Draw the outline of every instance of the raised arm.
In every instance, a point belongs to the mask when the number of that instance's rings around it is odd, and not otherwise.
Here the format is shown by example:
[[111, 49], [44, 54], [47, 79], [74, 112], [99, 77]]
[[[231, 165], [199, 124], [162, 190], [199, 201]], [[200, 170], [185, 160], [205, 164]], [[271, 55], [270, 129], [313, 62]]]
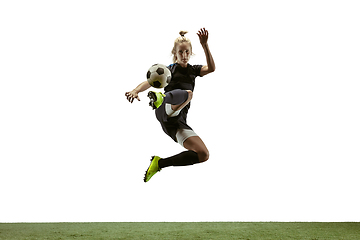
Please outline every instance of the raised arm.
[[150, 88], [152, 86], [147, 82], [149, 81], [145, 81], [141, 83], [135, 88], [135, 89], [129, 92], [126, 92], [125, 95], [127, 97], [128, 101], [132, 103], [135, 100], [133, 99], [137, 99], [139, 102], [140, 100], [139, 96], [138, 98], [138, 93], [142, 92]]
[[200, 42], [204, 50], [206, 56], [207, 64], [201, 68], [200, 75], [201, 76], [203, 76], [207, 74], [215, 71], [215, 64], [213, 58], [209, 49], [208, 42], [207, 44], [208, 38], [208, 31], [204, 28], [203, 28], [199, 30], [197, 34], [199, 37]]

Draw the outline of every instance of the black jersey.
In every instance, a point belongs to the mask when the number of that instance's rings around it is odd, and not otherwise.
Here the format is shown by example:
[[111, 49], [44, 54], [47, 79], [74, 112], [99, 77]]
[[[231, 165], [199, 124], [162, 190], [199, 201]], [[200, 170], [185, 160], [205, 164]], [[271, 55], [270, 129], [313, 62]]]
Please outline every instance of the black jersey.
[[[165, 92], [166, 93], [173, 90], [177, 89], [184, 90], [189, 90], [194, 91], [195, 85], [195, 78], [200, 75], [200, 70], [201, 72], [202, 65], [193, 65], [187, 64], [187, 68], [184, 68], [180, 65], [177, 63], [168, 66], [168, 67], [171, 72], [172, 76], [170, 83], [164, 88]], [[186, 115], [190, 107], [190, 102], [184, 109], [184, 112]]]
[[193, 66], [189, 64], [188, 63], [186, 68], [181, 67], [179, 64], [175, 63], [168, 66], [168, 67], [171, 72], [172, 76], [172, 78], [169, 84], [164, 88], [165, 92], [165, 93], [176, 89], [187, 90], [189, 90], [194, 91], [195, 83], [195, 78], [200, 75], [200, 71], [202, 67], [202, 65], [195, 65]]

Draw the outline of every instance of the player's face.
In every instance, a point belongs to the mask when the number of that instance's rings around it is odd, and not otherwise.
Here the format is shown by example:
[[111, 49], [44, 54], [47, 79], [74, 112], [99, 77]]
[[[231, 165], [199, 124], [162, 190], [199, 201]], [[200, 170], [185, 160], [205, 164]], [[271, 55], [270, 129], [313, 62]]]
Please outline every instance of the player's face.
[[178, 44], [176, 53], [177, 61], [182, 67], [186, 67], [191, 55], [191, 51], [190, 44], [186, 42], [182, 42], [184, 43]]

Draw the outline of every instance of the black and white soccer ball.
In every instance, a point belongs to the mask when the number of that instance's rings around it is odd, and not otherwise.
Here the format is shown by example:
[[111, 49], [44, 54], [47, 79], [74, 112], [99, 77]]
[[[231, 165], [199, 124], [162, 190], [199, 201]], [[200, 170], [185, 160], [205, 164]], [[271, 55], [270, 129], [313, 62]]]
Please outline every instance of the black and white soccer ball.
[[154, 64], [154, 65], [150, 67], [147, 73], [147, 80], [151, 86], [155, 87], [156, 88], [163, 88], [167, 86], [171, 80], [171, 73], [169, 69], [164, 65], [160, 64]]

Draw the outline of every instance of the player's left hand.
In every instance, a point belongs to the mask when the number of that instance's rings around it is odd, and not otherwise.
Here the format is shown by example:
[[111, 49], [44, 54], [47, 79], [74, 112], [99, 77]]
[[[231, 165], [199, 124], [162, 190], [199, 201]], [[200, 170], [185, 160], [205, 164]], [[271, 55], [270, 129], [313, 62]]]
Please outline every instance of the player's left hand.
[[204, 28], [203, 28], [199, 30], [197, 34], [199, 38], [201, 45], [205, 45], [207, 43], [208, 37], [208, 31]]

